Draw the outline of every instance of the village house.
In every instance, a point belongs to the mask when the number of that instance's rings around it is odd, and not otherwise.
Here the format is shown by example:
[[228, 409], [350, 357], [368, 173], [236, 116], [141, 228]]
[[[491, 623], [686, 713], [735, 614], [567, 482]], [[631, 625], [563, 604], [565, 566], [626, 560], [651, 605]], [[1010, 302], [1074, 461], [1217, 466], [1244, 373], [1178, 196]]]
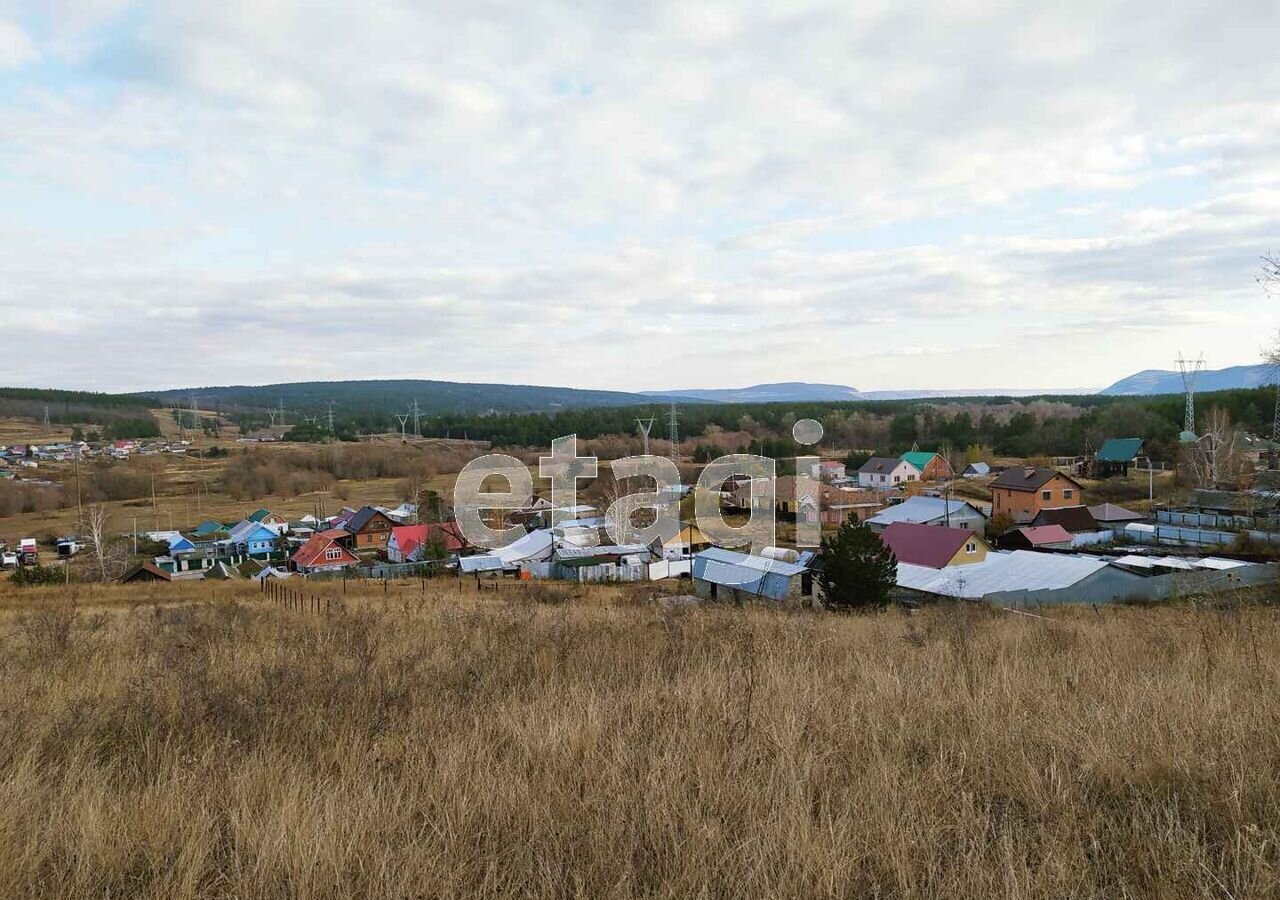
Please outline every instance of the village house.
[[1083, 505], [1082, 487], [1076, 480], [1056, 470], [1042, 467], [1015, 467], [1007, 470], [992, 482], [992, 516], [1007, 516], [1018, 524], [1031, 523], [1043, 509], [1057, 507]]
[[878, 536], [891, 549], [899, 562], [939, 569], [951, 566], [967, 565], [983, 562], [991, 548], [985, 538], [968, 529], [916, 524], [909, 522], [895, 522], [888, 527]]
[[397, 524], [385, 513], [373, 507], [363, 506], [345, 522], [344, 528], [354, 536], [354, 548], [356, 552], [385, 550], [389, 541], [393, 529]]
[[965, 529], [985, 536], [987, 516], [983, 510], [968, 501], [921, 496], [909, 498], [901, 503], [887, 507], [866, 520], [873, 531], [882, 532], [895, 522], [908, 522], [917, 524]]
[[448, 523], [427, 523], [412, 525], [404, 525], [393, 528], [387, 544], [387, 558], [394, 563], [421, 562], [434, 545], [447, 554], [455, 554], [466, 546], [456, 523]]
[[239, 555], [245, 555], [255, 558], [269, 558], [276, 554], [279, 535], [267, 526], [245, 519], [231, 528], [226, 540]]
[[1119, 474], [1127, 475], [1130, 468], [1143, 453], [1144, 443], [1143, 438], [1111, 438], [1106, 440], [1095, 455], [1093, 473], [1095, 477], [1104, 478]]
[[310, 574], [338, 572], [355, 567], [359, 563], [359, 559], [355, 554], [332, 538], [324, 535], [314, 535], [291, 556], [291, 563], [295, 571], [302, 574]]
[[920, 480], [922, 476], [921, 470], [907, 460], [882, 457], [873, 457], [858, 470], [858, 487], [883, 490], [891, 490], [903, 484]]
[[833, 460], [823, 460], [813, 464], [810, 468], [811, 477], [827, 482], [841, 480], [846, 477], [846, 467], [844, 463]]
[[1013, 529], [1000, 537], [998, 542], [1001, 548], [1011, 550], [1068, 550], [1073, 548], [1072, 534], [1058, 524], [1038, 526], [1025, 526]]
[[946, 458], [935, 452], [913, 450], [901, 455], [901, 459], [908, 462], [920, 472], [920, 480], [927, 481], [938, 481], [954, 477], [954, 472]]
[[814, 595], [814, 579], [808, 564], [813, 554], [798, 555], [794, 562], [744, 554], [713, 547], [696, 554], [693, 558], [692, 574], [695, 591], [699, 596], [715, 599], [740, 599], [746, 597], [754, 597], [780, 602], [800, 602]]

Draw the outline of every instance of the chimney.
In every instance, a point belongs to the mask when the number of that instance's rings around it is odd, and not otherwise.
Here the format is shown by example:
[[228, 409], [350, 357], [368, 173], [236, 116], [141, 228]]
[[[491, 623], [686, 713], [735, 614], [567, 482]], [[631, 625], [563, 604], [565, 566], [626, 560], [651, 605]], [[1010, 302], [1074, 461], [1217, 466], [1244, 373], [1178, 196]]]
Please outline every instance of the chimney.
[[1032, 478], [1037, 470], [1033, 467], [1026, 467], [1024, 470], [1024, 477], [1028, 479]]

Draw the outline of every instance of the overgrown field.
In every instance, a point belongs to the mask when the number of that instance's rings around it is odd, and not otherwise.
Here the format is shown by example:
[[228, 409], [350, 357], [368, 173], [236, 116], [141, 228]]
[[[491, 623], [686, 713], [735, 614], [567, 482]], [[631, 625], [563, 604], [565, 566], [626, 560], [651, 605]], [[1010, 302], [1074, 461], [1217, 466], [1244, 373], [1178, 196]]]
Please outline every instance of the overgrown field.
[[1060, 611], [1049, 621], [969, 608], [851, 618], [748, 607], [664, 608], [639, 594], [601, 589], [576, 596], [550, 585], [479, 594], [445, 582], [400, 585], [401, 595], [345, 596], [343, 613], [290, 613], [243, 586], [96, 589], [76, 607], [52, 592], [2, 598], [0, 631], [0, 896], [60, 898], [475, 897], [1276, 897], [1280, 867], [1280, 627], [1266, 608]]

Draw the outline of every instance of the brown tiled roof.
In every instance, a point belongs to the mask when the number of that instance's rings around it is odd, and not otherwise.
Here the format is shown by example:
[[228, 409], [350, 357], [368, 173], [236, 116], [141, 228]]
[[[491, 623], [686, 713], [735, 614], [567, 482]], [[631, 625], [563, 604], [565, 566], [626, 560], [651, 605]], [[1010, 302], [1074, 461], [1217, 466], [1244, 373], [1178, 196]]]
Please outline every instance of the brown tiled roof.
[[992, 482], [991, 487], [1023, 491], [1036, 491], [1055, 477], [1060, 475], [1078, 486], [1080, 485], [1071, 477], [1051, 468], [1027, 466], [1029, 467], [1013, 467], [1008, 469]]
[[1042, 509], [1031, 524], [1036, 527], [1057, 524], [1072, 533], [1090, 532], [1098, 530], [1098, 523], [1087, 507], [1081, 506], [1064, 507]]

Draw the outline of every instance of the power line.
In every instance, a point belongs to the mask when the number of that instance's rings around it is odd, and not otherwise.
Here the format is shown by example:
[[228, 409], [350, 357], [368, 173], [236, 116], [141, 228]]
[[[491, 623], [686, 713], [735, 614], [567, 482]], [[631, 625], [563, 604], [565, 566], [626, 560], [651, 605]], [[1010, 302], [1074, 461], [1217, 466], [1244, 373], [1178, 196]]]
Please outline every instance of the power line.
[[649, 443], [650, 433], [656, 419], [652, 417], [645, 419], [636, 418], [638, 428], [641, 433], [643, 441], [643, 452], [647, 457], [650, 453], [650, 447]]
[[1203, 353], [1196, 360], [1188, 360], [1180, 353], [1177, 361], [1182, 378], [1186, 395], [1185, 409], [1184, 438], [1195, 437], [1195, 406], [1194, 401], [1196, 382], [1204, 367]]

